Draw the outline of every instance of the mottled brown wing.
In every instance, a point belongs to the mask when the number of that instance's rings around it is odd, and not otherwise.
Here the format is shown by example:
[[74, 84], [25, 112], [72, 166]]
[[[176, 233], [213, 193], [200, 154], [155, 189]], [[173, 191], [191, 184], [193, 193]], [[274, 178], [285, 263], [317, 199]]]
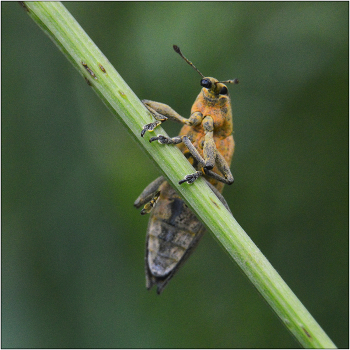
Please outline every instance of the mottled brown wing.
[[160, 187], [161, 196], [152, 211], [148, 227], [146, 241], [145, 267], [146, 275], [146, 286], [149, 290], [153, 285], [157, 285], [157, 293], [160, 294], [163, 289], [179, 268], [194, 250], [205, 231], [205, 227], [197, 218], [184, 202], [166, 181]]

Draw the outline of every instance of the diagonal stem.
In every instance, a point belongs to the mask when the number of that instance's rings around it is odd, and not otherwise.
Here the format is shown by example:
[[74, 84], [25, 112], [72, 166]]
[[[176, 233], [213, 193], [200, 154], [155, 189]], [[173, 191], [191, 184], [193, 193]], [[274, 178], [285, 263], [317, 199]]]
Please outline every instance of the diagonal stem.
[[[193, 168], [180, 151], [175, 147], [164, 145], [152, 144], [147, 141], [155, 133], [147, 133], [143, 139], [139, 136], [144, 125], [153, 121], [151, 116], [137, 97], [98, 48], [66, 9], [60, 2], [20, 2], [32, 18], [47, 34], [88, 82], [115, 116], [124, 123], [131, 134], [144, 148], [150, 157], [159, 167], [168, 180], [197, 215], [214, 234], [270, 305], [285, 325], [304, 347], [313, 348], [335, 348], [334, 344], [283, 280], [269, 262], [202, 179], [198, 179], [194, 184], [180, 186], [177, 181], [183, 178], [186, 174], [193, 173]], [[165, 131], [160, 127], [156, 130], [165, 135]]]

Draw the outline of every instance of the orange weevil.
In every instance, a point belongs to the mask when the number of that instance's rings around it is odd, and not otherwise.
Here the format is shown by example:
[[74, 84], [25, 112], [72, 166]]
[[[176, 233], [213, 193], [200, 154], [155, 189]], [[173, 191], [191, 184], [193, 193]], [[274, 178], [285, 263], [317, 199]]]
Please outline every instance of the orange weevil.
[[[232, 184], [234, 180], [230, 169], [230, 165], [234, 150], [233, 129], [231, 101], [225, 83], [237, 84], [238, 80], [219, 81], [211, 77], [205, 77], [188, 59], [184, 57], [179, 47], [174, 44], [173, 49], [202, 76], [200, 83], [202, 88], [192, 107], [190, 118], [185, 118], [181, 116], [169, 106], [161, 103], [147, 100], [142, 101], [154, 117], [155, 121], [144, 126], [141, 134], [142, 138], [147, 131], [152, 131], [159, 125], [169, 119], [184, 124], [178, 136], [171, 138], [160, 135], [150, 138], [150, 142], [157, 141], [162, 144], [176, 144], [197, 171], [192, 174], [186, 175], [179, 183], [192, 183], [201, 176], [205, 178], [209, 186], [229, 211], [227, 204], [221, 193], [225, 184]], [[160, 293], [181, 265], [192, 252], [205, 232], [205, 227], [197, 218], [187, 206], [183, 200], [162, 176], [150, 183], [133, 204], [137, 209], [144, 205], [141, 214], [151, 213], [147, 232], [145, 264], [146, 276], [146, 285], [149, 290], [156, 283], [158, 295]]]

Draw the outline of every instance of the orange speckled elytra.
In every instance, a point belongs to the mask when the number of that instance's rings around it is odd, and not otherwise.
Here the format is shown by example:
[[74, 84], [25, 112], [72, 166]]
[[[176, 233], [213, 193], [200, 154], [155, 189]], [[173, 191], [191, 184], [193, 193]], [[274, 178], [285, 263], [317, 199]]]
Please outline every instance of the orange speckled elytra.
[[[179, 183], [192, 183], [202, 175], [210, 187], [225, 206], [229, 209], [226, 202], [221, 193], [225, 184], [232, 184], [234, 180], [230, 169], [230, 165], [234, 150], [232, 114], [231, 101], [225, 83], [237, 84], [238, 80], [219, 81], [211, 77], [205, 77], [188, 59], [184, 57], [178, 46], [174, 45], [174, 50], [203, 77], [200, 82], [202, 89], [192, 107], [190, 118], [184, 118], [167, 105], [157, 102], [146, 100], [142, 101], [154, 117], [155, 121], [144, 126], [141, 134], [142, 138], [147, 131], [152, 131], [159, 125], [169, 119], [184, 124], [180, 132], [179, 136], [171, 138], [160, 135], [150, 138], [150, 142], [157, 140], [162, 144], [176, 144], [197, 171], [192, 174], [186, 175]], [[145, 264], [146, 276], [146, 286], [149, 290], [153, 285], [157, 284], [157, 293], [159, 294], [181, 265], [192, 252], [205, 232], [205, 227], [186, 205], [184, 201], [162, 176], [151, 183], [135, 201], [134, 206], [138, 208], [144, 205], [141, 214], [151, 213], [147, 232]]]

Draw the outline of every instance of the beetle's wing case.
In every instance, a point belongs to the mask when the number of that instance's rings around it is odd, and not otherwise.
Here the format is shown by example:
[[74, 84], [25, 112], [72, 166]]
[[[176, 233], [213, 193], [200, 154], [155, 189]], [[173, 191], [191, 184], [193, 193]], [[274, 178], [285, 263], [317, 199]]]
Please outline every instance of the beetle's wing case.
[[197, 218], [178, 195], [174, 189], [165, 181], [159, 188], [161, 194], [159, 199], [152, 211], [150, 216], [146, 239], [145, 269], [146, 273], [146, 286], [149, 290], [153, 285], [157, 284], [157, 293], [159, 294], [181, 265], [192, 252], [205, 232], [205, 227]]

